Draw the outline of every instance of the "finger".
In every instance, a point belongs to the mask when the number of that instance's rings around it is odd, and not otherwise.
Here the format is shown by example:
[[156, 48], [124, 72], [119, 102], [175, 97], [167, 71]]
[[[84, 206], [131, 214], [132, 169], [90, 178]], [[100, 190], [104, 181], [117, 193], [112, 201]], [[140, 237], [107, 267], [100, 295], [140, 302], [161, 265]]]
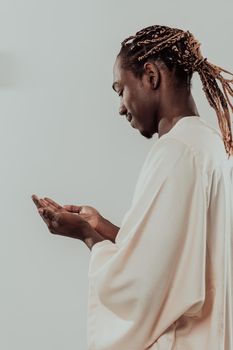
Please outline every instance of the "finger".
[[[49, 218], [47, 213], [43, 212], [43, 214], [40, 214], [43, 220], [46, 224], [47, 225], [49, 230], [51, 231], [51, 229], [53, 230], [57, 229], [57, 228], [59, 225], [57, 220], [58, 220], [58, 218], [56, 219], [52, 219], [52, 220]], [[53, 232], [51, 233], [55, 233], [57, 232]], [[42, 209], [38, 210], [41, 211], [41, 210]], [[43, 208], [42, 210], [44, 210]]]
[[43, 213], [43, 209], [41, 208], [37, 211], [39, 211], [39, 213], [43, 220], [46, 224], [48, 227], [50, 223], [50, 220], [45, 217], [44, 217]]
[[50, 198], [46, 197], [44, 197], [44, 200], [48, 202], [52, 205], [59, 209], [60, 209], [63, 207]]
[[71, 212], [79, 213], [82, 207], [81, 206], [73, 205], [65, 205], [62, 207]]
[[47, 207], [48, 205], [48, 204], [45, 200], [41, 198], [40, 201], [40, 202], [43, 207]]
[[46, 199], [43, 200], [45, 201], [47, 206], [55, 210], [59, 209], [58, 206], [55, 205]]
[[36, 195], [32, 195], [31, 197], [36, 205], [38, 209], [47, 206], [47, 201], [46, 203], [43, 199], [39, 199]]
[[40, 199], [39, 199], [34, 193], [31, 197], [33, 201], [37, 207], [38, 209], [42, 207], [43, 206]]
[[59, 217], [59, 213], [58, 213], [51, 209], [47, 208], [43, 208], [42, 211], [40, 208], [40, 212], [41, 211], [43, 216], [47, 219], [56, 221]]
[[50, 209], [55, 210], [60, 209], [58, 207], [53, 204], [52, 204], [48, 201], [44, 199], [43, 200], [44, 205], [45, 203], [45, 207], [52, 208]]

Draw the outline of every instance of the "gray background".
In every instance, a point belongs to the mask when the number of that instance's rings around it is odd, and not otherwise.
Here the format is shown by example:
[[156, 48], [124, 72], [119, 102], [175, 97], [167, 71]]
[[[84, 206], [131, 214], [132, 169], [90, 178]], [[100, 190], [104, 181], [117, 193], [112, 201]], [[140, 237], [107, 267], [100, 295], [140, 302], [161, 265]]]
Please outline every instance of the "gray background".
[[[206, 1], [110, 1], [0, 0], [0, 106], [1, 126], [0, 130], [1, 170], [1, 232], [0, 253], [1, 260], [0, 348], [4, 350], [86, 350], [87, 273], [90, 253], [87, 247], [80, 241], [51, 234], [38, 214], [30, 197], [33, 192], [41, 197], [48, 196], [63, 204], [86, 204], [94, 206], [106, 217], [119, 226], [131, 200], [139, 171], [146, 155], [158, 135], [148, 141], [122, 117], [118, 115], [119, 97], [111, 90], [112, 78], [112, 67], [121, 42], [124, 38], [149, 25], [163, 24], [191, 31], [202, 44], [201, 51], [211, 62], [233, 71], [232, 56], [232, 19], [233, 1]], [[193, 92], [201, 116], [218, 128], [215, 112], [209, 107], [196, 72], [193, 81]]]

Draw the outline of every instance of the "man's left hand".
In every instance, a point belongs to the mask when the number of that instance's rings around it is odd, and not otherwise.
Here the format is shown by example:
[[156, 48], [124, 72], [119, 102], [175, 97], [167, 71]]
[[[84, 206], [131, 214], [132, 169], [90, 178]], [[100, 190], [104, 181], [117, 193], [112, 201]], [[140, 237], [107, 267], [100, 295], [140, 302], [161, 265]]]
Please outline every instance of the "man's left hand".
[[76, 213], [67, 212], [67, 210], [61, 210], [63, 209], [56, 210], [49, 207], [38, 208], [40, 214], [46, 223], [50, 232], [56, 234], [66, 236], [73, 238], [79, 239], [83, 241], [87, 238], [92, 230], [91, 226]]

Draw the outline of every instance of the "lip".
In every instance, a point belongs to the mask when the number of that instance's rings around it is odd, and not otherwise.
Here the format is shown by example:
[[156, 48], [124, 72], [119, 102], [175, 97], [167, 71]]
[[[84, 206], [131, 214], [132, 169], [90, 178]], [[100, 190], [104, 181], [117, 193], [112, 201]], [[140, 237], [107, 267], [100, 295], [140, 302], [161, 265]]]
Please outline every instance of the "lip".
[[130, 123], [132, 119], [132, 116], [129, 112], [126, 116], [127, 119]]
[[134, 120], [130, 120], [132, 121], [130, 123], [133, 128], [137, 128], [136, 127], [134, 123]]

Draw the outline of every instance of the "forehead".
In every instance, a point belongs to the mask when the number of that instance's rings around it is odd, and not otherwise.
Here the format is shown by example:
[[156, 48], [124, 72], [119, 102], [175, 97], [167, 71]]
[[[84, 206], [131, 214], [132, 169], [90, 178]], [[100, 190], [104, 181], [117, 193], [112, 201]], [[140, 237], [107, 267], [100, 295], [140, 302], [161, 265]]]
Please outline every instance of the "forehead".
[[116, 83], [123, 84], [127, 83], [128, 85], [133, 84], [135, 83], [136, 77], [135, 78], [133, 72], [127, 69], [122, 68], [121, 65], [121, 58], [118, 56], [115, 61], [113, 68], [113, 86], [115, 82]]
[[119, 56], [118, 56], [115, 61], [113, 68], [113, 80], [114, 82], [122, 80], [122, 76], [124, 75], [123, 69], [121, 67], [121, 60]]

